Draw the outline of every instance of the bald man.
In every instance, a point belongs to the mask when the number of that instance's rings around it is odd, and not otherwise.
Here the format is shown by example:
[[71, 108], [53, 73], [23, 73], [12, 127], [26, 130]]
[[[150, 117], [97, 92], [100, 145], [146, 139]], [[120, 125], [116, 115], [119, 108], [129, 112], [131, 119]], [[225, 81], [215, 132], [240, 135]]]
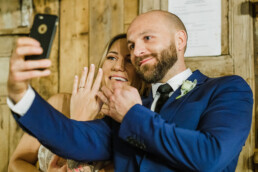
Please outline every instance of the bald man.
[[[43, 100], [35, 91], [24, 89], [25, 81], [17, 83], [9, 76], [9, 97], [16, 103], [21, 104], [29, 91], [35, 94], [29, 106], [21, 116], [19, 112], [13, 110], [14, 117], [23, 129], [37, 138], [44, 145], [60, 156], [71, 159], [82, 161], [91, 161], [113, 159], [115, 166], [115, 171], [212, 171], [235, 171], [239, 155], [249, 133], [251, 122], [253, 101], [251, 88], [240, 76], [229, 76], [217, 78], [210, 78], [204, 75], [198, 70], [193, 72], [185, 66], [184, 55], [187, 44], [187, 33], [184, 25], [178, 17], [173, 14], [162, 11], [151, 11], [136, 17], [130, 26], [127, 33], [128, 45], [131, 55], [131, 61], [140, 77], [153, 86], [148, 97], [141, 99], [136, 89], [129, 86], [118, 88], [112, 91], [105, 87], [101, 89], [102, 93], [98, 95], [110, 108], [104, 111], [109, 117], [89, 122], [72, 121], [63, 117]], [[39, 128], [43, 123], [44, 127]]]

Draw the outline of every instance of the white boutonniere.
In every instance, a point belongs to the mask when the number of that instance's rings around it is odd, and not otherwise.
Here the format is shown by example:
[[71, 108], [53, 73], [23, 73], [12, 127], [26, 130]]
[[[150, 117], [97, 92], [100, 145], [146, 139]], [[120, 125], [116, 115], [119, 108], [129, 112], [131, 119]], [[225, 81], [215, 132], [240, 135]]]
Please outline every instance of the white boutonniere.
[[183, 81], [181, 88], [181, 95], [177, 96], [176, 99], [178, 99], [182, 97], [192, 90], [192, 89], [196, 86], [197, 82], [196, 78], [193, 82], [188, 80]]

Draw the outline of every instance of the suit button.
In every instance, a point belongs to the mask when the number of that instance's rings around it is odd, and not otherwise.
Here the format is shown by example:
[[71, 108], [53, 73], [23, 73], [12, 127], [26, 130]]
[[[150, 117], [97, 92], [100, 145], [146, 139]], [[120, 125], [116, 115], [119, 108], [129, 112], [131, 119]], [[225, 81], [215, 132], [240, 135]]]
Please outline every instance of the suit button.
[[134, 139], [130, 136], [128, 136], [126, 139], [127, 142], [130, 142]]
[[143, 144], [142, 143], [139, 147], [140, 149], [145, 150], [146, 148], [147, 147]]

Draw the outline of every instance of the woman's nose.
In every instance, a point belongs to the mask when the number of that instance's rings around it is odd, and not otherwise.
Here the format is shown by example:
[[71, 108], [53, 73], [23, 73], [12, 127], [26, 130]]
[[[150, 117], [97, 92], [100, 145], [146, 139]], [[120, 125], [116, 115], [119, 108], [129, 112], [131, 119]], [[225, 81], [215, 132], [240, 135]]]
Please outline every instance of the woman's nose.
[[114, 70], [119, 71], [124, 71], [124, 60], [120, 58], [115, 62], [115, 63], [113, 67]]

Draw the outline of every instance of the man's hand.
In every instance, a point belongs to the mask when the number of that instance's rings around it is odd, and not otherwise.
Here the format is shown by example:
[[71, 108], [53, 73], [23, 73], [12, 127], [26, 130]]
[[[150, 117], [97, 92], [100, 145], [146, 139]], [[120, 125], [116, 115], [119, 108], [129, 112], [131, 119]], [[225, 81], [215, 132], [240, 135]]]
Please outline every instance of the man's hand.
[[[50, 75], [50, 70], [44, 68], [47, 68], [51, 66], [51, 62], [49, 59], [35, 60], [31, 60], [25, 61], [25, 56], [30, 55], [39, 55], [43, 53], [43, 49], [41, 48], [40, 44], [37, 40], [27, 37], [23, 37], [16, 40], [16, 46], [13, 51], [12, 55], [10, 59], [9, 75], [8, 82], [8, 95], [11, 100], [15, 103], [16, 103], [22, 98], [26, 91], [28, 86], [28, 81], [33, 78], [38, 77], [46, 76]], [[45, 70], [36, 70], [40, 68]]]
[[121, 123], [125, 115], [130, 109], [132, 107], [136, 104], [138, 104], [142, 105], [141, 97], [140, 96], [137, 89], [133, 87], [129, 86], [123, 86], [123, 88], [115, 88], [113, 92], [109, 89], [106, 87], [104, 86], [100, 89], [103, 91], [98, 93], [99, 98], [106, 104], [108, 105], [108, 108], [102, 108], [102, 111], [104, 114], [109, 116], [118, 122], [120, 122]]

